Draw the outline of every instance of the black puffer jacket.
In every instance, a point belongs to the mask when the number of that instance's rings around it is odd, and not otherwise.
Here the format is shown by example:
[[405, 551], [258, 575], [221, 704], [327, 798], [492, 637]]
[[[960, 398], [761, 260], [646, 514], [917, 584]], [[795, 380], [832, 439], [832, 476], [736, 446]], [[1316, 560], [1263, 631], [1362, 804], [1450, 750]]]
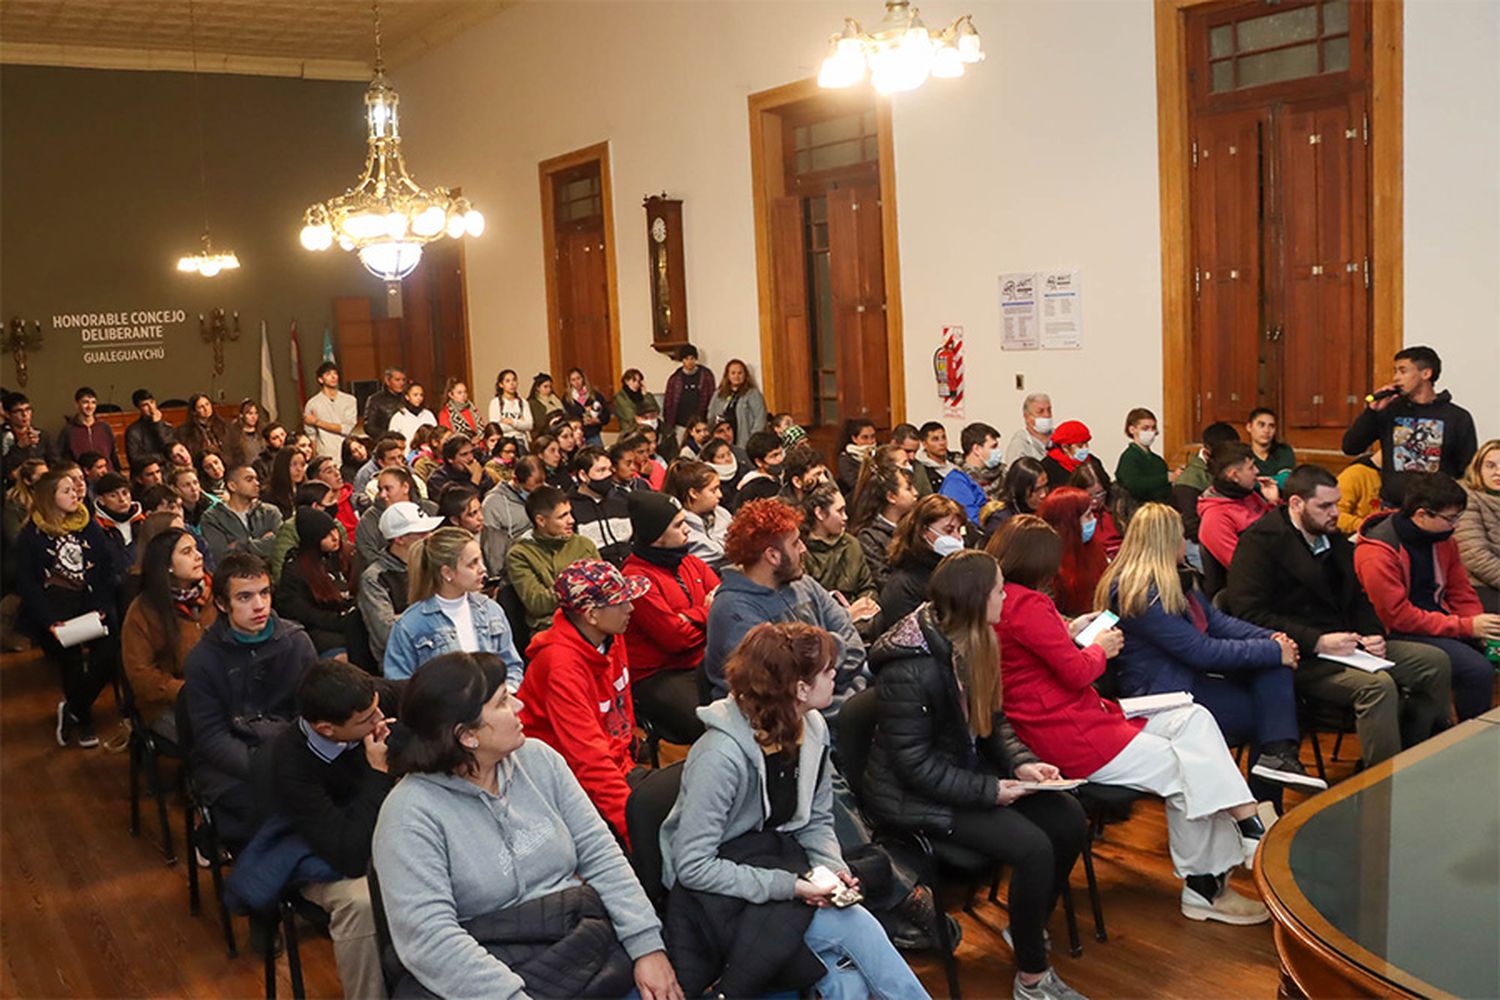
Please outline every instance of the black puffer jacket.
[[952, 665], [953, 645], [934, 625], [929, 606], [925, 605], [900, 621], [871, 647], [867, 658], [878, 688], [877, 729], [864, 780], [863, 804], [879, 824], [893, 828], [948, 833], [957, 810], [990, 808], [995, 806], [999, 778], [1013, 776], [1015, 767], [1038, 760], [1016, 736], [1003, 712], [997, 714], [989, 737], [975, 741], [966, 719]]
[[927, 589], [930, 578], [942, 558], [924, 543], [920, 548], [909, 551], [901, 562], [889, 564], [886, 580], [881, 586], [879, 601], [881, 608], [881, 631], [887, 631], [927, 600]]

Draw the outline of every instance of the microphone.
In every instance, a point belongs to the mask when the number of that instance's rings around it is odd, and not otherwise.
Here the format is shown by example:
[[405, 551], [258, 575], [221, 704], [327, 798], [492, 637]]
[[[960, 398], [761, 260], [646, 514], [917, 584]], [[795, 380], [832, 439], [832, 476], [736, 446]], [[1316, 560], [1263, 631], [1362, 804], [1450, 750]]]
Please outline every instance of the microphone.
[[1399, 390], [1394, 388], [1386, 388], [1365, 396], [1365, 402], [1370, 403], [1396, 396], [1401, 394]]

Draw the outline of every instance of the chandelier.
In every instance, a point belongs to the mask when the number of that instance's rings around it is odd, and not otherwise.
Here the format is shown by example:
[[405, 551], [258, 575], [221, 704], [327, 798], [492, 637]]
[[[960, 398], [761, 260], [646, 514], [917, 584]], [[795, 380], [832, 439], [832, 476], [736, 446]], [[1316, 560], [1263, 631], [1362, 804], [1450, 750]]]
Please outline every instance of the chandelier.
[[484, 218], [465, 198], [453, 196], [446, 187], [424, 190], [408, 175], [400, 144], [397, 94], [383, 76], [379, 2], [372, 3], [375, 25], [374, 75], [365, 97], [368, 128], [368, 151], [364, 172], [356, 186], [342, 195], [308, 207], [300, 237], [303, 247], [319, 252], [336, 243], [345, 251], [356, 251], [365, 269], [385, 281], [397, 281], [411, 273], [420, 261], [423, 246], [446, 235], [456, 239], [466, 235], [478, 237], [484, 230]]
[[190, 30], [190, 41], [192, 50], [194, 98], [198, 128], [198, 147], [200, 166], [200, 193], [203, 203], [204, 227], [201, 239], [203, 248], [199, 252], [182, 256], [177, 263], [177, 271], [191, 273], [211, 278], [225, 270], [239, 269], [240, 265], [237, 257], [232, 250], [220, 252], [214, 251], [209, 233], [208, 224], [206, 169], [202, 104], [196, 49], [195, 9], [193, 0], [189, 0]]
[[929, 77], [952, 78], [963, 76], [966, 65], [984, 60], [979, 35], [969, 14], [959, 18], [939, 33], [929, 32], [909, 0], [886, 0], [886, 12], [874, 31], [866, 33], [855, 19], [846, 17], [843, 31], [830, 37], [831, 51], [821, 67], [817, 82], [824, 88], [845, 88], [863, 81], [867, 71], [873, 86], [881, 95], [913, 90], [921, 86]]

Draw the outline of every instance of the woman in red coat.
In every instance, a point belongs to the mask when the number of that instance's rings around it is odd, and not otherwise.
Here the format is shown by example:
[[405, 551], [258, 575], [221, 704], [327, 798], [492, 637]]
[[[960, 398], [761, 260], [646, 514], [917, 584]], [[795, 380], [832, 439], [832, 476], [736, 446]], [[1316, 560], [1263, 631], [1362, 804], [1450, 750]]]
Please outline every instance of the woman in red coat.
[[1058, 571], [1064, 545], [1056, 532], [1038, 516], [1018, 515], [997, 532], [986, 549], [999, 560], [1006, 583], [1004, 610], [998, 626], [1006, 713], [1018, 738], [1039, 755], [1054, 763], [1065, 776], [1152, 792], [1165, 798], [1170, 850], [1176, 872], [1185, 882], [1179, 906], [1187, 918], [1244, 925], [1266, 922], [1270, 914], [1262, 903], [1239, 895], [1227, 886], [1227, 875], [1236, 865], [1247, 864], [1264, 831], [1252, 797], [1209, 711], [1195, 704], [1127, 721], [1117, 703], [1101, 698], [1092, 685], [1126, 641], [1118, 629], [1108, 629], [1082, 651], [1071, 638], [1092, 618], [1065, 621], [1044, 591]]
[[697, 715], [699, 700], [696, 672], [704, 656], [707, 614], [720, 577], [702, 560], [690, 554], [685, 511], [673, 496], [639, 490], [628, 497], [633, 538], [632, 551], [622, 568], [627, 575], [649, 578], [652, 587], [637, 601], [625, 636], [631, 669], [632, 693], [638, 714], [660, 724], [673, 742], [691, 742], [705, 730]]

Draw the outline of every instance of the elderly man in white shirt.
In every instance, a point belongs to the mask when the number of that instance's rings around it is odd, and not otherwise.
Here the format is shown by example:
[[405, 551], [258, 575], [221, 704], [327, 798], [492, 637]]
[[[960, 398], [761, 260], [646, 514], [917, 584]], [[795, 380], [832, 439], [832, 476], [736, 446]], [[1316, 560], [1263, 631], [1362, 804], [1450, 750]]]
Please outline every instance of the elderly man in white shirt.
[[1031, 457], [1041, 462], [1046, 456], [1053, 428], [1052, 405], [1049, 395], [1042, 393], [1033, 393], [1026, 396], [1023, 402], [1023, 412], [1024, 427], [1013, 435], [1007, 446], [1004, 461], [1008, 469], [1021, 457]]
[[341, 460], [343, 442], [354, 429], [358, 421], [357, 403], [354, 396], [339, 390], [339, 368], [329, 360], [319, 365], [316, 376], [321, 390], [307, 401], [303, 414], [304, 427], [313, 435], [318, 454], [337, 460]]

